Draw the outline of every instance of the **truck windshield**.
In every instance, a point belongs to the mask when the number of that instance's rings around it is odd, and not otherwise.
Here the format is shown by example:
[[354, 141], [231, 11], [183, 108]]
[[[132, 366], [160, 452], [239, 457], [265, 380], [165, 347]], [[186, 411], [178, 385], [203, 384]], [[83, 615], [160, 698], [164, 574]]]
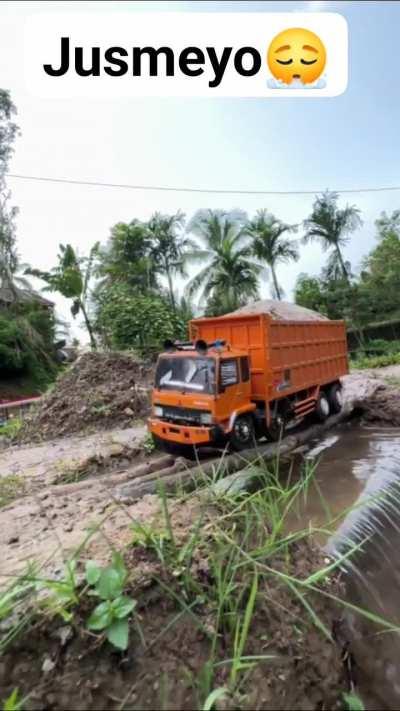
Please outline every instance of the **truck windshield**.
[[214, 394], [215, 390], [215, 359], [210, 357], [160, 357], [157, 367], [155, 379], [155, 384], [157, 389], [178, 390], [182, 392], [201, 392], [210, 394]]

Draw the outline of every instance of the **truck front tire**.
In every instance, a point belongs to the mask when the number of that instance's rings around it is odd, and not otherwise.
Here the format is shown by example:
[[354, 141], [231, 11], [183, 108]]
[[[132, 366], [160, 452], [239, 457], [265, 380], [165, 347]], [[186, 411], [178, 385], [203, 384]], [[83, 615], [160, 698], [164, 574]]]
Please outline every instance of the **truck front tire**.
[[155, 442], [156, 448], [161, 450], [171, 455], [176, 457], [181, 456], [187, 459], [191, 460], [195, 459], [195, 449], [192, 445], [177, 443], [162, 439], [154, 435], [153, 436], [153, 441]]
[[239, 451], [253, 447], [255, 443], [255, 430], [253, 418], [249, 415], [241, 415], [236, 418], [230, 436], [230, 442], [233, 449]]

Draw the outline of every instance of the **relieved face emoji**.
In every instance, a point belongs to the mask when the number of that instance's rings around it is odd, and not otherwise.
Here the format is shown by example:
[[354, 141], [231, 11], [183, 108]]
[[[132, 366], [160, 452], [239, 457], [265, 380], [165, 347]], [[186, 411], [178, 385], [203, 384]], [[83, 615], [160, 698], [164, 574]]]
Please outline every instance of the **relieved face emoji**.
[[306, 29], [298, 28], [292, 28], [284, 31], [275, 36], [268, 49], [267, 60], [269, 68], [274, 77], [288, 85], [295, 81], [300, 81], [304, 84], [312, 83], [318, 79], [324, 70], [326, 62], [326, 50], [320, 38], [314, 33]]

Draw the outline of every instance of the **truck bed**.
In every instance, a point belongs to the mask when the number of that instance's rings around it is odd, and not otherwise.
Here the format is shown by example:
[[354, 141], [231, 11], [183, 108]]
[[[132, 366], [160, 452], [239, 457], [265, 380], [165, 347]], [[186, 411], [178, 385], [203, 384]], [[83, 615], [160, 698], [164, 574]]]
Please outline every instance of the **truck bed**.
[[266, 314], [238, 314], [220, 317], [193, 320], [190, 325], [190, 337], [194, 339], [199, 338], [209, 341], [224, 339], [233, 347], [240, 349], [249, 354], [250, 362], [252, 393], [252, 400], [275, 400], [318, 385], [322, 385], [335, 381], [348, 372], [346, 329], [344, 321], [276, 321]]

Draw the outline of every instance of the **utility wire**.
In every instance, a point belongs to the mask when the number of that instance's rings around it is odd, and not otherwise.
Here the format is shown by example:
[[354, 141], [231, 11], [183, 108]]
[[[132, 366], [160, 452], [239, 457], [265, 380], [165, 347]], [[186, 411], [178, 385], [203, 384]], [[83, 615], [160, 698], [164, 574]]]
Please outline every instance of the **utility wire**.
[[[264, 195], [315, 195], [324, 191], [320, 189], [291, 191], [275, 190], [254, 190], [232, 189], [220, 189], [164, 186], [123, 184], [62, 178], [46, 177], [6, 173], [7, 177], [14, 179], [77, 185], [135, 190], [192, 193], [217, 194]], [[343, 189], [331, 190], [340, 194], [361, 193], [369, 193], [391, 191], [396, 191], [400, 190], [400, 186], [388, 186], [382, 187]]]

